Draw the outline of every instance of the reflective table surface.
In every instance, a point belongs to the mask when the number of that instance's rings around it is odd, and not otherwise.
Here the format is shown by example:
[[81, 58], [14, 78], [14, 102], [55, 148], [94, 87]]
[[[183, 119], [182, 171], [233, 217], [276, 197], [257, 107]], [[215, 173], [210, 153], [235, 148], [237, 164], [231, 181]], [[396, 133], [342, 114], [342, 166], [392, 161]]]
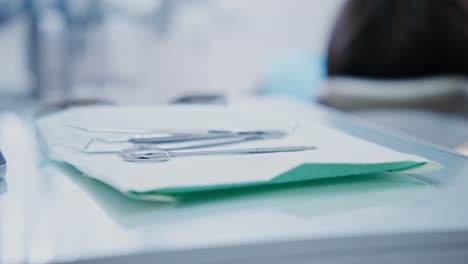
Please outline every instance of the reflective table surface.
[[283, 107], [309, 118], [311, 122], [322, 122], [359, 137], [405, 152], [422, 156], [444, 165], [446, 169], [416, 176], [381, 174], [318, 181], [265, 189], [228, 191], [190, 197], [179, 203], [163, 203], [132, 201], [114, 190], [82, 175], [67, 165], [51, 162], [42, 151], [34, 127], [33, 116], [37, 109], [33, 102], [0, 107], [0, 147], [8, 162], [7, 191], [0, 195], [0, 263], [21, 262], [62, 262], [79, 261], [99, 263], [111, 260], [115, 263], [126, 263], [130, 261], [172, 263], [184, 262], [199, 263], [303, 263], [311, 259], [320, 259], [322, 263], [351, 263], [362, 252], [361, 257], [370, 252], [411, 252], [421, 250], [420, 258], [437, 261], [440, 256], [446, 261], [455, 263], [468, 255], [468, 161], [463, 156], [374, 127], [346, 115], [316, 106], [299, 105], [288, 101], [272, 101], [264, 104], [274, 111]]

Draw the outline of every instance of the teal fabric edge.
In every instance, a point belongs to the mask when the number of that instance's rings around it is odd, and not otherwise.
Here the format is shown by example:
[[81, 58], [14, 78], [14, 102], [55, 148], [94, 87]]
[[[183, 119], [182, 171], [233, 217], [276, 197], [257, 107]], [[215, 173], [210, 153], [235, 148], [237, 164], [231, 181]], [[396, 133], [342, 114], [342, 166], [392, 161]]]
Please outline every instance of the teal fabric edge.
[[182, 196], [221, 190], [234, 189], [263, 186], [270, 186], [289, 183], [310, 181], [322, 179], [343, 177], [382, 172], [396, 172], [425, 165], [427, 162], [416, 162], [407, 161], [403, 162], [382, 163], [366, 164], [303, 164], [296, 167], [283, 173], [269, 181], [251, 182], [246, 183], [200, 186], [186, 187], [164, 188], [156, 190], [143, 192], [131, 191], [127, 193], [133, 196], [156, 195]]

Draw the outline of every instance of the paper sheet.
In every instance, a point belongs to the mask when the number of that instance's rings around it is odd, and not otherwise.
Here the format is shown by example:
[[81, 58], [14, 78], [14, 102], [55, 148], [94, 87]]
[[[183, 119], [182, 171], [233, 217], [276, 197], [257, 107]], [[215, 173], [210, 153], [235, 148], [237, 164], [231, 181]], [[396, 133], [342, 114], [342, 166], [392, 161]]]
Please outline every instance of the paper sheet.
[[[423, 165], [438, 165], [423, 158], [398, 152], [372, 143], [361, 140], [311, 120], [307, 120], [286, 110], [276, 113], [266, 108], [253, 109], [238, 107], [200, 106], [115, 107], [104, 106], [82, 108], [66, 111], [41, 118], [37, 123], [41, 135], [45, 141], [53, 158], [57, 160], [65, 161], [84, 173], [115, 188], [125, 194], [144, 199], [149, 198], [149, 194], [182, 194], [186, 192], [213, 190], [219, 188], [240, 187], [254, 185], [314, 179], [319, 178], [352, 175], [372, 172], [409, 169]], [[122, 138], [122, 135], [95, 133], [81, 131], [71, 128], [70, 125], [87, 128], [110, 129], [208, 129], [242, 130], [275, 129], [287, 131], [289, 136], [282, 139], [248, 142], [231, 146], [217, 147], [213, 149], [285, 146], [290, 145], [310, 145], [317, 146], [318, 150], [290, 153], [280, 153], [228, 156], [203, 156], [175, 158], [165, 163], [136, 163], [124, 162], [117, 154], [86, 154], [68, 147], [82, 148], [91, 137]]]

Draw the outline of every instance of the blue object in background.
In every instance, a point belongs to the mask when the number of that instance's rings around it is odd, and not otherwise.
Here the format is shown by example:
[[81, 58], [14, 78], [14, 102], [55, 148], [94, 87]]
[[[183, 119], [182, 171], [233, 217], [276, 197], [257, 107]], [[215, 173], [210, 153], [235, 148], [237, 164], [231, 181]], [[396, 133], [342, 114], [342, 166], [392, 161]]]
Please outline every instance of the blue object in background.
[[266, 95], [277, 96], [285, 96], [304, 101], [315, 101], [318, 97], [321, 84], [325, 78], [326, 68], [326, 63], [325, 56], [305, 54], [298, 54], [296, 55], [288, 56], [275, 59], [272, 62], [267, 68], [263, 82], [262, 92]]

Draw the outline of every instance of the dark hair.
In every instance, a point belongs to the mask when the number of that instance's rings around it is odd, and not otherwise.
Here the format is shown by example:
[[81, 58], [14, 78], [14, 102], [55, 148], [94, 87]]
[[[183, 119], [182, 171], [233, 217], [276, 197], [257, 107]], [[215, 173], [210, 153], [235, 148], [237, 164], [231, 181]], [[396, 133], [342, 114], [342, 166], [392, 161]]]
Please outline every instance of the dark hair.
[[327, 70], [329, 76], [351, 76], [371, 78], [412, 78], [439, 75], [468, 75], [468, 0], [349, 0], [344, 6], [333, 30], [328, 48], [328, 61]]

